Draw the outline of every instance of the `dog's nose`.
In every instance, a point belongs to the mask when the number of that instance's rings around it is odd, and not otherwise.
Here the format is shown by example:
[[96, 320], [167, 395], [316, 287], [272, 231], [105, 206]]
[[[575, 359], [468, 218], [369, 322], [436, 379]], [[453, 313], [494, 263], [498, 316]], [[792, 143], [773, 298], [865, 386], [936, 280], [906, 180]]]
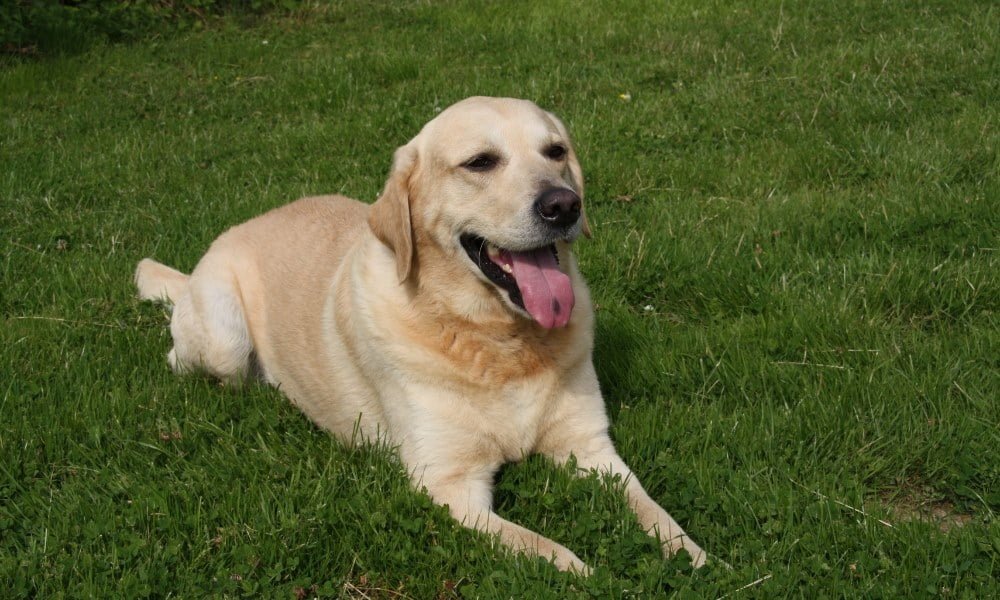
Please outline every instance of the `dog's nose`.
[[577, 194], [568, 188], [551, 188], [542, 192], [535, 201], [535, 209], [543, 221], [556, 227], [567, 227], [573, 225], [579, 218], [581, 211], [581, 200]]

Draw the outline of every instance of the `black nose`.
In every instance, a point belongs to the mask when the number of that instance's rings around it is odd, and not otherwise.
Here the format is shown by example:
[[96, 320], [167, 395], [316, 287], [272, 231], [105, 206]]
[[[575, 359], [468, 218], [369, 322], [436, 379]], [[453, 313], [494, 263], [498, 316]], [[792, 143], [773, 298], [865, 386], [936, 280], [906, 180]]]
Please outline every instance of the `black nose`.
[[582, 204], [578, 195], [570, 189], [564, 188], [551, 188], [542, 192], [534, 202], [535, 209], [543, 221], [556, 227], [567, 227], [573, 225], [579, 218]]

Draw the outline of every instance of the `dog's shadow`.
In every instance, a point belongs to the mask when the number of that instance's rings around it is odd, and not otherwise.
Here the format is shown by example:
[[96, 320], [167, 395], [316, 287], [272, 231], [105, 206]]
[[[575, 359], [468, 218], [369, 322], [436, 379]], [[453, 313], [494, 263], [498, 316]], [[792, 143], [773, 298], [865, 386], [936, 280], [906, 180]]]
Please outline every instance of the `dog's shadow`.
[[643, 391], [636, 386], [646, 378], [638, 376], [642, 365], [637, 365], [636, 357], [637, 350], [647, 334], [629, 325], [632, 321], [626, 319], [611, 310], [598, 316], [596, 323], [593, 361], [609, 416], [614, 419], [622, 405], [630, 399]]

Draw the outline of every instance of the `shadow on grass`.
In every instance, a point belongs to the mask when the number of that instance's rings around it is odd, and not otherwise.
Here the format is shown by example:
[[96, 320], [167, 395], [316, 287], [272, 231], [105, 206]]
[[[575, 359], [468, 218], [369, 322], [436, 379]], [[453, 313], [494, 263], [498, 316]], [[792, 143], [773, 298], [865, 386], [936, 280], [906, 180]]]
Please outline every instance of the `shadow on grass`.
[[242, 18], [255, 17], [282, 9], [288, 11], [294, 2], [275, 0], [256, 0], [252, 3], [238, 0], [202, 0], [198, 2], [121, 2], [117, 0], [66, 0], [39, 2], [17, 0], [0, 5], [0, 53], [10, 56], [35, 58], [51, 55], [72, 55], [81, 53], [96, 45], [143, 40], [193, 29], [203, 28], [214, 18], [229, 16]]
[[632, 372], [636, 363], [635, 359], [641, 340], [641, 333], [627, 326], [626, 321], [611, 312], [598, 316], [595, 331], [595, 343], [593, 355], [594, 364], [608, 411], [613, 419], [617, 414], [623, 402], [623, 398], [634, 392], [628, 382], [634, 379]]

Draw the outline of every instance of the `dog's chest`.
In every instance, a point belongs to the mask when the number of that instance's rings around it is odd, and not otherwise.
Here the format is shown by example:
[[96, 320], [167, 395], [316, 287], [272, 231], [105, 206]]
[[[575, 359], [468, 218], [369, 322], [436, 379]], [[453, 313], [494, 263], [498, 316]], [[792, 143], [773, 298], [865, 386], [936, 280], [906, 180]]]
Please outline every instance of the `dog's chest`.
[[470, 408], [475, 413], [472, 418], [478, 431], [477, 439], [504, 462], [518, 460], [533, 452], [551, 416], [553, 400], [556, 393], [550, 378], [544, 377], [532, 381], [509, 384], [473, 399]]
[[440, 387], [424, 384], [410, 384], [407, 394], [410, 398], [405, 414], [395, 413], [399, 441], [410, 440], [415, 448], [421, 448], [432, 456], [449, 456], [472, 463], [497, 465], [501, 463], [519, 460], [535, 450], [550, 421], [557, 392], [553, 377], [542, 377], [493, 388]]

